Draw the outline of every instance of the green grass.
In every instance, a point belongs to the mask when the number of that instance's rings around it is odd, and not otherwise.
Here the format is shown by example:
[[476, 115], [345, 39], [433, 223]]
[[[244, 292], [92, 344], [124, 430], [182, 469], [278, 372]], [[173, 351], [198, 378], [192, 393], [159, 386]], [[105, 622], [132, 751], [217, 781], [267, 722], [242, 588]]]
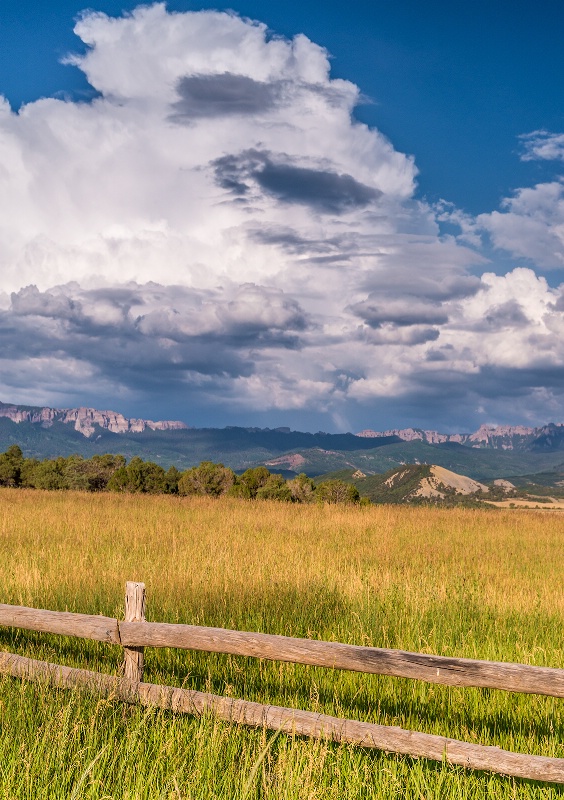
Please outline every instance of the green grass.
[[[148, 619], [220, 626], [460, 656], [560, 666], [564, 665], [563, 517], [554, 513], [455, 509], [298, 507], [285, 504], [4, 490], [0, 495], [0, 602], [122, 617], [124, 581], [143, 580], [147, 583]], [[81, 691], [55, 690], [4, 677], [0, 681], [0, 798], [27, 798], [373, 798], [564, 798], [564, 789], [420, 760], [233, 726], [207, 717], [196, 719], [100, 699]], [[561, 700], [489, 690], [467, 689], [214, 654], [147, 648], [145, 680], [428, 732], [516, 751], [564, 757], [564, 711]], [[59, 663], [116, 674], [122, 657], [119, 647], [5, 628], [0, 629], [0, 649]]]

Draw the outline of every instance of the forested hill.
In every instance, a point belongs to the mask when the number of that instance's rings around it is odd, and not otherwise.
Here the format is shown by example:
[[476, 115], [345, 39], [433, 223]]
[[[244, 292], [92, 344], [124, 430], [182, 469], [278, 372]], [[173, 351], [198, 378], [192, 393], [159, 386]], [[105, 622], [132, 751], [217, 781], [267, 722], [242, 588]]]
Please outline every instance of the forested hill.
[[401, 441], [395, 436], [383, 437], [375, 441], [350, 434], [339, 434], [296, 432], [285, 429], [253, 429], [237, 427], [198, 429], [155, 430], [148, 428], [140, 432], [116, 433], [98, 426], [90, 437], [86, 437], [71, 425], [56, 420], [47, 426], [29, 422], [15, 422], [7, 418], [0, 418], [0, 452], [14, 444], [19, 445], [27, 457], [46, 458], [79, 454], [85, 457], [107, 453], [122, 454], [128, 457], [137, 456], [180, 468], [192, 466], [203, 460], [222, 462], [238, 468], [273, 458], [293, 450], [316, 449], [329, 454], [333, 453], [371, 450]]

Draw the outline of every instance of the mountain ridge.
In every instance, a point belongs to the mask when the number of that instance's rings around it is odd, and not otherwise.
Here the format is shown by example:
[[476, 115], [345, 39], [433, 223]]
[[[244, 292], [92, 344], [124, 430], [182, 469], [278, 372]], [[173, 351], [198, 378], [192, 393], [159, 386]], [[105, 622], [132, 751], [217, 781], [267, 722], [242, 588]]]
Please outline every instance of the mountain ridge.
[[[15, 444], [19, 445], [26, 456], [40, 459], [77, 454], [89, 458], [96, 454], [121, 454], [128, 458], [136, 456], [167, 466], [185, 469], [206, 460], [223, 463], [238, 471], [261, 464], [287, 474], [304, 472], [312, 477], [342, 469], [359, 470], [368, 475], [379, 473], [407, 464], [433, 464], [480, 481], [545, 472], [560, 472], [564, 467], [564, 425], [551, 424], [537, 428], [503, 426], [500, 430], [486, 425], [489, 438], [463, 444], [452, 440], [457, 434], [439, 434], [443, 439], [438, 443], [427, 443], [416, 428], [397, 430], [402, 434], [408, 433], [405, 439], [391, 432], [370, 436], [364, 435], [295, 432], [284, 426], [274, 429], [250, 427], [194, 428], [182, 422], [129, 419], [118, 413], [86, 408], [66, 409], [0, 403], [0, 452]], [[497, 431], [501, 438], [492, 436]]]
[[[360, 439], [394, 439], [406, 442], [419, 441], [428, 444], [456, 444], [468, 447], [508, 450], [550, 448], [561, 445], [564, 441], [564, 423], [550, 423], [537, 427], [482, 424], [476, 431], [447, 434], [433, 430], [412, 427], [382, 431], [366, 429], [354, 434], [308, 434], [313, 436], [324, 435], [329, 437], [354, 435]], [[181, 421], [175, 420], [154, 421], [150, 419], [128, 418], [119, 412], [82, 406], [73, 408], [58, 408], [47, 406], [31, 406], [0, 402], [0, 418], [6, 418], [18, 424], [24, 422], [49, 427], [55, 423], [72, 424], [75, 430], [87, 438], [92, 437], [98, 428], [115, 433], [142, 433], [147, 430], [162, 431], [189, 430], [194, 428]], [[223, 428], [203, 428], [199, 430], [242, 430], [252, 433], [268, 432], [285, 434], [298, 433], [288, 427], [266, 428], [227, 426]], [[364, 442], [358, 449], [364, 449]]]
[[538, 449], [544, 447], [551, 448], [564, 441], [564, 427], [562, 423], [556, 424], [551, 422], [543, 426], [536, 427], [482, 424], [474, 433], [464, 433], [444, 434], [437, 431], [418, 428], [393, 429], [381, 432], [370, 429], [364, 430], [354, 435], [363, 438], [370, 438], [377, 439], [383, 437], [396, 436], [404, 442], [419, 441], [428, 444], [456, 444], [474, 448], [481, 448], [507, 450]]
[[96, 431], [96, 426], [114, 433], [141, 433], [147, 429], [154, 430], [183, 430], [188, 429], [187, 425], [180, 421], [157, 421], [134, 418], [126, 418], [121, 413], [112, 411], [102, 411], [93, 408], [85, 407], [62, 409], [47, 407], [22, 406], [0, 402], [0, 416], [9, 419], [17, 424], [24, 422], [50, 427], [56, 422], [74, 425], [74, 429], [87, 438], [91, 437]]

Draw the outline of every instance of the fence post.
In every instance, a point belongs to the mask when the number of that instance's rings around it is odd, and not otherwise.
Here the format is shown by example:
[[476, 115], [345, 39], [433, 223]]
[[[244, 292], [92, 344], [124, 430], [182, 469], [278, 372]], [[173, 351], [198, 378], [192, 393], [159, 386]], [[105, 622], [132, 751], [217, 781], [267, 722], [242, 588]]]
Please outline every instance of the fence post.
[[[126, 581], [125, 608], [125, 622], [145, 622], [145, 583]], [[141, 682], [143, 677], [144, 653], [144, 647], [124, 647], [124, 677], [135, 682]]]

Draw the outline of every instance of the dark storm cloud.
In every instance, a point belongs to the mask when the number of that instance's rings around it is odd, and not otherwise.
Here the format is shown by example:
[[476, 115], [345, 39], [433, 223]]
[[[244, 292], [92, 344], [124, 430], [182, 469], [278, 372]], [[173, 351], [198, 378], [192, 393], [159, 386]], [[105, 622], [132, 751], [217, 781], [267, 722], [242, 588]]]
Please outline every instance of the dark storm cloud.
[[398, 345], [410, 347], [427, 343], [431, 341], [436, 341], [440, 335], [439, 329], [420, 325], [415, 325], [408, 327], [400, 327], [392, 324], [388, 324], [375, 329], [371, 328], [359, 331], [358, 338], [372, 345], [381, 346]]
[[268, 82], [258, 81], [248, 76], [229, 72], [218, 74], [200, 74], [182, 77], [177, 81], [176, 88], [179, 98], [172, 106], [172, 112], [170, 119], [179, 124], [189, 124], [193, 120], [208, 118], [218, 118], [235, 115], [242, 116], [257, 115], [289, 102], [292, 96], [309, 93], [321, 97], [332, 107], [348, 106], [350, 99], [350, 89], [340, 89], [320, 84], [313, 84], [297, 81], [276, 80]]
[[490, 308], [484, 318], [484, 324], [491, 330], [495, 330], [507, 328], [526, 328], [531, 322], [524, 312], [522, 305], [515, 300], [510, 300], [502, 304]]
[[481, 379], [479, 386], [481, 394], [485, 397], [493, 399], [526, 395], [537, 389], [546, 389], [555, 390], [559, 395], [564, 389], [564, 366], [539, 361], [537, 364], [522, 368], [511, 368], [507, 367], [501, 368], [490, 366], [483, 368], [481, 372]]
[[291, 228], [282, 226], [272, 226], [248, 230], [248, 236], [252, 241], [262, 245], [271, 245], [279, 247], [288, 254], [299, 256], [307, 261], [328, 263], [335, 261], [349, 260], [353, 256], [365, 255], [358, 251], [358, 244], [353, 237], [339, 236], [328, 237], [321, 239], [306, 238]]
[[131, 388], [150, 390], [154, 387], [207, 379], [221, 380], [252, 376], [261, 351], [267, 348], [297, 349], [301, 346], [300, 334], [309, 327], [307, 317], [297, 302], [280, 291], [252, 284], [233, 287], [229, 290], [201, 291], [176, 286], [168, 287], [153, 284], [86, 290], [74, 283], [43, 293], [32, 285], [13, 294], [11, 308], [0, 313], [0, 331], [3, 359], [72, 359], [87, 365], [99, 376]]
[[414, 298], [403, 300], [399, 300], [380, 296], [380, 297], [371, 298], [351, 306], [351, 310], [373, 328], [379, 328], [385, 323], [391, 323], [399, 327], [407, 327], [417, 325], [442, 325], [448, 321], [448, 315], [442, 308], [429, 304], [424, 304]]
[[380, 196], [380, 192], [357, 181], [350, 175], [293, 166], [286, 164], [276, 164], [268, 160], [255, 177], [261, 187], [284, 202], [291, 203], [301, 203], [313, 206], [323, 211], [337, 213], [365, 206]]
[[400, 286], [402, 293], [408, 290], [410, 295], [419, 299], [437, 302], [459, 300], [475, 295], [483, 286], [480, 278], [453, 270], [450, 274], [446, 273], [442, 264], [437, 265], [434, 261], [427, 263], [417, 258], [417, 253], [413, 253], [407, 244], [404, 249], [406, 262], [384, 252], [379, 258], [381, 269], [366, 275], [362, 288], [369, 290], [394, 292]]
[[321, 239], [306, 237], [289, 227], [280, 225], [272, 225], [249, 230], [249, 236], [258, 243], [278, 246], [288, 253], [298, 255], [305, 255], [309, 253], [342, 255], [340, 254], [345, 253], [359, 257], [368, 257], [381, 255], [381, 248], [382, 244], [390, 245], [389, 236], [368, 235], [357, 232], [327, 236]]
[[92, 370], [124, 386], [135, 387], [161, 382], [162, 387], [175, 378], [180, 382], [184, 373], [190, 372], [205, 376], [228, 376], [232, 378], [253, 374], [254, 362], [233, 348], [217, 346], [217, 342], [201, 337], [182, 343], [166, 343], [143, 335], [136, 325], [101, 331], [91, 324], [70, 324], [66, 321], [35, 317], [19, 318], [21, 324], [14, 324], [15, 317], [5, 313], [0, 316], [0, 332], [3, 344], [2, 357], [20, 360], [28, 358], [74, 360], [89, 365]]
[[223, 156], [213, 161], [211, 165], [214, 168], [215, 180], [220, 187], [229, 191], [235, 195], [242, 196], [246, 194], [251, 188], [250, 180], [259, 168], [261, 163], [259, 159], [250, 155], [255, 151], [247, 151], [239, 156], [231, 155]]
[[284, 203], [308, 205], [318, 211], [326, 213], [341, 213], [365, 207], [383, 194], [378, 190], [356, 181], [351, 175], [338, 173], [334, 171], [298, 166], [291, 163], [284, 154], [275, 157], [267, 151], [248, 150], [236, 155], [227, 155], [212, 162], [215, 172], [216, 182], [223, 188], [240, 197], [248, 194], [253, 187], [257, 187]]
[[282, 91], [283, 82], [268, 83], [256, 81], [247, 76], [226, 72], [221, 74], [185, 76], [179, 80], [176, 87], [180, 98], [173, 106], [174, 113], [171, 118], [177, 122], [185, 122], [199, 118], [214, 118], [229, 115], [253, 115], [269, 109], [274, 106]]
[[371, 296], [384, 294], [387, 299], [405, 298], [407, 294], [413, 303], [437, 303], [462, 300], [473, 295], [485, 287], [480, 278], [467, 273], [464, 266], [449, 265], [449, 270], [445, 269], [445, 258], [449, 257], [439, 250], [424, 237], [350, 233], [328, 236], [322, 239], [307, 238], [288, 226], [272, 226], [248, 230], [248, 237], [259, 244], [280, 247], [287, 255], [300, 256], [300, 263], [345, 265], [354, 260], [372, 261], [374, 268], [359, 273], [358, 288], [363, 289]]
[[[454, 401], [472, 396], [488, 401], [510, 400], [529, 397], [534, 406], [536, 392], [540, 390], [547, 391], [559, 396], [564, 392], [564, 367], [545, 362], [526, 367], [500, 367], [496, 365], [485, 365], [476, 370], [467, 372], [456, 369], [446, 361], [444, 370], [437, 366], [431, 370], [415, 369], [408, 380], [420, 397], [433, 397], [438, 402], [444, 402], [446, 406]], [[472, 354], [467, 352], [467, 357], [471, 358]]]

